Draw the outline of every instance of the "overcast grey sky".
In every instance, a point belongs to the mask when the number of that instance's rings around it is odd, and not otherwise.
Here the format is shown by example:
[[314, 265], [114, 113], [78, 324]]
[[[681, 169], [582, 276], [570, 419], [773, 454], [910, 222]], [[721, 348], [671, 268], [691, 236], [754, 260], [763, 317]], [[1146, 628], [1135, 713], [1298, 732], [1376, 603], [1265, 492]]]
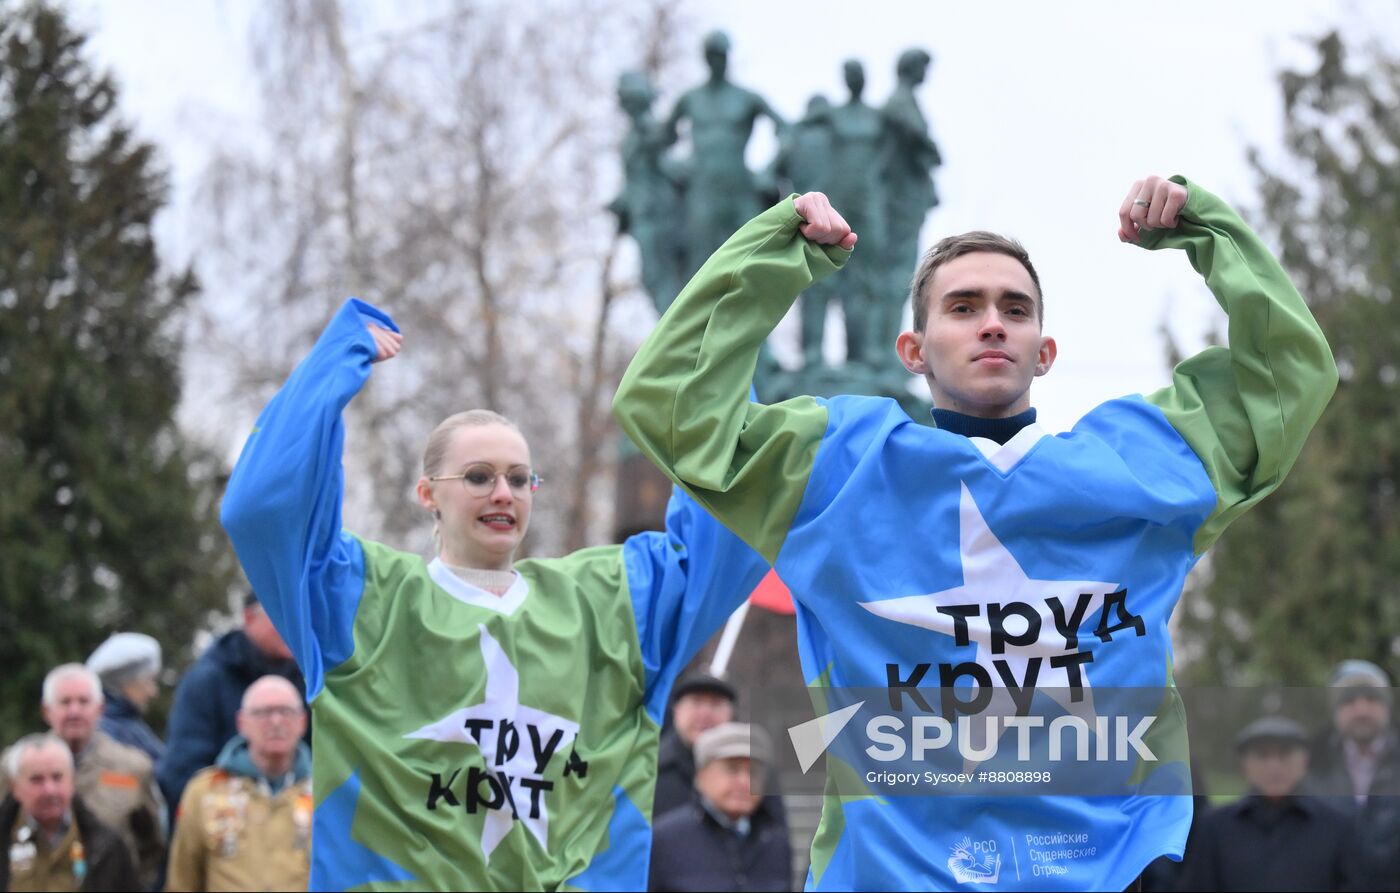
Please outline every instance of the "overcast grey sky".
[[[867, 63], [867, 102], [882, 103], [893, 87], [894, 59], [913, 45], [930, 50], [935, 62], [919, 97], [945, 158], [936, 180], [942, 200], [922, 231], [925, 244], [944, 234], [985, 227], [1015, 236], [1027, 245], [1039, 269], [1047, 297], [1047, 331], [1060, 343], [1057, 365], [1031, 392], [1049, 429], [1063, 430], [1106, 397], [1155, 389], [1167, 380], [1158, 328], [1165, 319], [1184, 345], [1194, 348], [1223, 316], [1179, 252], [1150, 254], [1116, 241], [1116, 209], [1135, 177], [1181, 173], [1246, 210], [1254, 203], [1254, 180], [1244, 158], [1251, 145], [1278, 159], [1282, 117], [1275, 74], [1283, 67], [1310, 63], [1304, 39], [1332, 26], [1394, 40], [1400, 21], [1390, 0], [1278, 0], [1267, 5], [1199, 0], [1161, 4], [1107, 2], [1047, 3], [779, 2], [716, 0], [691, 7], [701, 31], [722, 26], [734, 40], [730, 68], [734, 80], [765, 95], [782, 115], [797, 117], [814, 91], [845, 101], [839, 68], [851, 56]], [[93, 31], [93, 53], [121, 79], [124, 107], [146, 137], [162, 145], [173, 168], [177, 201], [160, 228], [165, 247], [178, 258], [189, 254], [181, 223], [210, 138], [233, 138], [255, 113], [252, 80], [244, 47], [250, 1], [218, 0], [73, 0], [78, 22]], [[755, 164], [768, 160], [772, 136], [761, 132], [750, 151]], [[692, 57], [697, 79], [701, 70], [698, 44]], [[663, 95], [658, 106], [664, 111], [676, 97]], [[617, 66], [630, 63], [622, 47]]]

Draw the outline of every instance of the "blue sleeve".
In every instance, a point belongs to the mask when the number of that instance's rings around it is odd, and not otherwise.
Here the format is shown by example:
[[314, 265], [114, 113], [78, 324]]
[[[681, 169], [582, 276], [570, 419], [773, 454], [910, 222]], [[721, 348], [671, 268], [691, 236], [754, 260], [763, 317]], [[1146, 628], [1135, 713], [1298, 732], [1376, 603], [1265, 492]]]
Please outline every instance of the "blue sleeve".
[[667, 510], [665, 533], [647, 532], [633, 536], [624, 543], [624, 557], [645, 674], [645, 706], [654, 721], [661, 724], [672, 683], [696, 653], [748, 597], [771, 567], [758, 553], [714, 519], [688, 495], [674, 488]]
[[353, 298], [336, 314], [313, 348], [260, 415], [236, 465], [223, 502], [221, 518], [251, 585], [304, 673], [309, 701], [321, 690], [324, 672], [347, 659], [353, 650], [352, 625], [364, 582], [363, 552], [358, 541], [341, 529], [343, 428], [342, 411], [367, 380], [376, 348], [366, 325], [369, 321], [396, 332], [398, 328], [386, 314]]

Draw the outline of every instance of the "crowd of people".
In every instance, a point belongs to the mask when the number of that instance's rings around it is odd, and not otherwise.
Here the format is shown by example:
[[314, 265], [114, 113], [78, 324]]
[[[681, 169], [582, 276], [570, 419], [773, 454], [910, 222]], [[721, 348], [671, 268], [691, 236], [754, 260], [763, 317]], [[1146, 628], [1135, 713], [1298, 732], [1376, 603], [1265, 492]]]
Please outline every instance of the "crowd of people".
[[39, 707], [49, 730], [24, 736], [6, 750], [0, 775], [0, 823], [10, 840], [3, 890], [236, 890], [305, 888], [310, 847], [310, 753], [305, 738], [307, 719], [300, 674], [257, 600], [249, 596], [243, 610], [243, 626], [218, 638], [180, 678], [164, 739], [149, 726], [144, 715], [158, 692], [163, 655], [156, 639], [127, 631], [110, 636], [82, 663], [61, 664], [46, 674]]
[[[414, 497], [435, 526], [432, 561], [342, 529], [344, 411], [372, 373], [405, 347], [391, 315], [350, 299], [259, 417], [227, 486], [221, 518], [253, 589], [241, 629], [215, 642], [180, 681], [164, 743], [142, 720], [162, 659], [148, 636], [120, 633], [83, 663], [57, 666], [44, 681], [41, 707], [51, 731], [21, 738], [6, 754], [7, 889], [338, 889], [386, 883], [426, 889], [790, 889], [792, 856], [771, 741], [758, 726], [734, 722], [737, 692], [723, 680], [681, 675], [702, 646], [772, 567], [794, 594], [802, 672], [812, 686], [915, 689], [930, 670], [939, 683], [1045, 691], [1073, 713], [1089, 688], [1173, 689], [1168, 621], [1188, 571], [1234, 519], [1279, 486], [1338, 381], [1323, 333], [1280, 266], [1231, 208], [1192, 182], [1152, 177], [1134, 183], [1119, 210], [1119, 239], [1149, 248], [1182, 248], [1230, 315], [1230, 342], [1181, 363], [1168, 389], [1102, 404], [1067, 434], [1051, 436], [1036, 425], [1028, 389], [1055, 361], [1038, 275], [1020, 244], [983, 231], [945, 239], [924, 256], [911, 285], [914, 325], [895, 344], [902, 365], [928, 383], [936, 427], [915, 424], [893, 400], [862, 396], [752, 403], [748, 387], [765, 337], [805, 287], [841, 268], [859, 238], [820, 192], [788, 199], [743, 226], [693, 278], [633, 360], [614, 403], [620, 426], [677, 485], [662, 530], [559, 558], [517, 560], [540, 483], [522, 430], [492, 410], [447, 417], [428, 436]], [[1373, 664], [1347, 660], [1333, 677], [1333, 728], [1319, 740], [1284, 716], [1260, 717], [1235, 742], [1250, 794], [1218, 809], [1193, 808], [1192, 797], [1147, 791], [1118, 797], [826, 797], [804, 884], [813, 889], [936, 888], [969, 883], [1056, 889], [1394, 889], [1400, 886], [1397, 748], [1388, 678]], [[1025, 873], [995, 851], [1000, 840], [1051, 841]]]
[[[158, 690], [160, 646], [142, 633], [119, 633], [101, 645], [85, 663], [56, 666], [45, 681], [41, 710], [50, 729], [24, 736], [7, 749], [0, 772], [0, 827], [10, 831], [8, 858], [0, 867], [0, 890], [306, 890], [309, 878], [313, 804], [307, 710], [296, 677], [257, 671], [280, 665], [280, 643], [266, 638], [259, 649], [247, 635], [261, 636], [256, 601], [249, 601], [248, 626], [227, 636], [184, 675], [176, 703], [204, 703], [220, 691], [236, 705], [220, 719], [235, 729], [168, 801], [157, 778], [169, 777], [166, 752], [205, 746], [205, 737], [161, 739], [141, 717]], [[1140, 886], [1145, 891], [1400, 890], [1400, 732], [1394, 721], [1392, 683], [1381, 668], [1365, 660], [1345, 660], [1330, 678], [1331, 723], [1316, 731], [1287, 716], [1266, 715], [1248, 724], [1234, 740], [1239, 770], [1250, 792], [1212, 808], [1200, 789], [1184, 861], [1160, 859], [1145, 870]], [[660, 739], [647, 890], [793, 890], [792, 843], [770, 741], [762, 727], [735, 721], [739, 694], [729, 681], [694, 673], [676, 682]], [[242, 676], [219, 675], [234, 647], [253, 661]], [[170, 730], [196, 725], [177, 711], [171, 715]]]

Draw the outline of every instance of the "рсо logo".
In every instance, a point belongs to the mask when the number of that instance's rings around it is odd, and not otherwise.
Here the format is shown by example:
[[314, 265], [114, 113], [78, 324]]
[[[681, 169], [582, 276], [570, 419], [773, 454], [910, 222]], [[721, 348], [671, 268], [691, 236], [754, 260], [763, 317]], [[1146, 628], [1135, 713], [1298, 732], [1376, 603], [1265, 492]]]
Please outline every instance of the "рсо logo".
[[956, 881], [961, 884], [979, 884], [986, 885], [998, 883], [1001, 869], [1001, 857], [997, 851], [997, 842], [993, 839], [974, 841], [969, 837], [963, 837], [958, 843], [952, 846], [952, 855], [947, 862], [948, 867]]

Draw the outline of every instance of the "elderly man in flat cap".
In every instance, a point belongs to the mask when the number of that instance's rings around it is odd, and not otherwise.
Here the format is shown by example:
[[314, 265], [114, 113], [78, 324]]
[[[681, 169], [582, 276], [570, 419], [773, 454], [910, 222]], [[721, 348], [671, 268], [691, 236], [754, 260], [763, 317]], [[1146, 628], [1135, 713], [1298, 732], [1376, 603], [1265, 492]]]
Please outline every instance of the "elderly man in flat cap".
[[100, 678], [104, 696], [103, 714], [98, 728], [119, 742], [142, 751], [157, 763], [166, 750], [164, 742], [145, 721], [144, 716], [159, 690], [158, 678], [162, 667], [162, 654], [160, 644], [149, 635], [132, 632], [119, 632], [108, 638], [89, 657], [85, 665]]
[[1309, 761], [1309, 734], [1298, 722], [1283, 716], [1266, 716], [1247, 725], [1234, 741], [1241, 772], [1250, 789], [1248, 794], [1207, 814], [1185, 862], [1180, 890], [1236, 891], [1348, 890], [1357, 888], [1352, 819], [1327, 798], [1305, 795], [1304, 781]]
[[762, 796], [766, 770], [772, 761], [772, 747], [763, 728], [730, 721], [702, 732], [695, 741], [695, 787], [699, 797], [691, 805], [675, 810], [655, 822], [649, 888], [653, 891], [711, 890], [716, 891], [761, 890], [790, 890], [792, 886], [791, 853], [785, 825], [774, 817], [767, 799]]

